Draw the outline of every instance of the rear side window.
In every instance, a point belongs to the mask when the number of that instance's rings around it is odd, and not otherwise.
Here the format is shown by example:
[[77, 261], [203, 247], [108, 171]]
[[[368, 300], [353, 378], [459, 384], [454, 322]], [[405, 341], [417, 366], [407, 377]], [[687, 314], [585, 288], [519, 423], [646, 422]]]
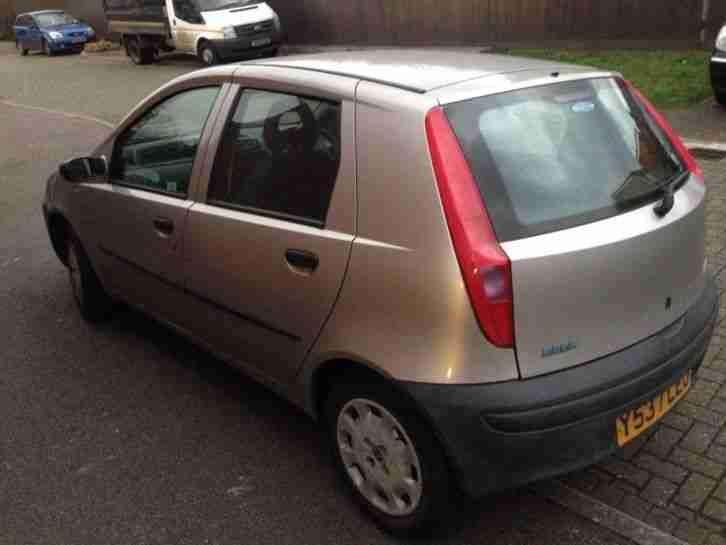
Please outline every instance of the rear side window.
[[340, 104], [321, 99], [249, 89], [241, 93], [236, 110], [228, 123], [216, 157], [211, 179], [208, 200], [210, 204], [235, 208], [245, 211], [320, 227], [324, 225], [340, 163]]
[[684, 167], [668, 141], [620, 82], [614, 79], [605, 78], [555, 84], [485, 97], [449, 105], [446, 112], [476, 180], [500, 241], [514, 240], [580, 225], [619, 214], [658, 199], [661, 185], [683, 171]]

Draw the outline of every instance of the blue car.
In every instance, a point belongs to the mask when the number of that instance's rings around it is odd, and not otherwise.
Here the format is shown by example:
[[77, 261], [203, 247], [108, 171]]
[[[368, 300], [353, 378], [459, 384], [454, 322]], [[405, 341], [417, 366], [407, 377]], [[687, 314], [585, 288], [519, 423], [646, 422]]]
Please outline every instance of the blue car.
[[88, 41], [94, 41], [96, 36], [93, 28], [61, 10], [46, 10], [22, 14], [17, 17], [14, 27], [17, 48], [22, 55], [27, 55], [29, 50], [39, 50], [50, 56], [59, 52], [81, 52]]

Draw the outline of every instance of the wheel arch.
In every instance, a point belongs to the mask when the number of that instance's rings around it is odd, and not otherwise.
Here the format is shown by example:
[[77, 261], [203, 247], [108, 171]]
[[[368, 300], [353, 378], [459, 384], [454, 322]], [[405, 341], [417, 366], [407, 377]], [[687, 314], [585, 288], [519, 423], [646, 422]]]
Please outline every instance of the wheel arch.
[[457, 485], [461, 490], [464, 477], [453, 453], [426, 409], [422, 407], [400, 383], [379, 367], [369, 362], [348, 356], [336, 356], [322, 361], [310, 374], [306, 389], [306, 410], [317, 422], [324, 423], [324, 405], [337, 380], [349, 379], [353, 377], [363, 380], [376, 381], [394, 389], [398, 394], [409, 401], [440, 445], [447, 464]]

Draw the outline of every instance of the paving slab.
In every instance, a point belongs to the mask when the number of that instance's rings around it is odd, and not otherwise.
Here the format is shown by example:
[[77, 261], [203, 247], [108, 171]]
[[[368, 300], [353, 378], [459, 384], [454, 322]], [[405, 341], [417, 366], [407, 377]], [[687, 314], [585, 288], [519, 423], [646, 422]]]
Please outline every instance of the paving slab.
[[[716, 327], [716, 332], [692, 392], [665, 417], [643, 445], [639, 445], [636, 454], [624, 449], [602, 463], [580, 473], [577, 480], [567, 482], [571, 487], [588, 481], [588, 472], [607, 472], [615, 478], [607, 484], [607, 489], [631, 490], [622, 494], [611, 493], [602, 486], [594, 491], [583, 488], [578, 490], [692, 545], [726, 544], [726, 385], [726, 358], [722, 355], [726, 333], [726, 320], [722, 313]], [[712, 270], [716, 274], [722, 298], [726, 298], [726, 265], [722, 259], [726, 254], [726, 161], [700, 160], [709, 190], [707, 204], [707, 230], [708, 252]], [[721, 119], [726, 130], [726, 115]]]

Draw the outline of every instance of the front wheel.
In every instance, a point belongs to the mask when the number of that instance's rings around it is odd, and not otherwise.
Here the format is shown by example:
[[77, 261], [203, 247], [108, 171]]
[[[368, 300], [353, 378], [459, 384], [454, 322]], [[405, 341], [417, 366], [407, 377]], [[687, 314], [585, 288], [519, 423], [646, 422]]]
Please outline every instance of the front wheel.
[[219, 57], [213, 45], [207, 42], [204, 42], [199, 45], [198, 56], [200, 60], [204, 65], [209, 66], [213, 66], [219, 63]]
[[75, 236], [71, 234], [68, 238], [66, 248], [67, 264], [72, 292], [82, 317], [89, 322], [99, 322], [108, 317], [112, 309], [112, 302], [100, 283], [80, 242]]
[[359, 504], [387, 531], [396, 533], [424, 530], [445, 517], [449, 510], [453, 487], [450, 472], [442, 449], [433, 433], [412, 404], [391, 388], [382, 383], [374, 384], [351, 380], [334, 388], [326, 403], [326, 416], [337, 468]]
[[46, 40], [43, 40], [42, 45], [42, 50], [45, 55], [50, 56], [48, 57], [53, 56], [54, 52], [53, 51]]
[[726, 92], [724, 92], [714, 91], [714, 95], [717, 102], [722, 106], [726, 107]]

